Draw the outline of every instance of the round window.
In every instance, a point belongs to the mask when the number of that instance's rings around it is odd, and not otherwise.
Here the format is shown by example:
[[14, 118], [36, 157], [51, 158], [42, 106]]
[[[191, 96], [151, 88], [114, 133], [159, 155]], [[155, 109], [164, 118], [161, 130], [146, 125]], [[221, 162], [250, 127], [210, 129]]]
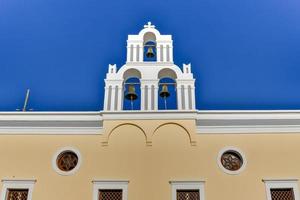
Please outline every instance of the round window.
[[78, 157], [74, 152], [70, 151], [65, 151], [60, 154], [57, 159], [57, 165], [60, 170], [65, 171], [67, 172], [72, 170], [77, 166], [78, 162]]
[[81, 163], [81, 157], [80, 153], [77, 149], [70, 147], [66, 147], [57, 151], [54, 155], [52, 160], [52, 164], [53, 168], [58, 174], [63, 175], [71, 175], [75, 173], [79, 168]]
[[230, 174], [237, 174], [239, 173], [245, 168], [246, 164], [246, 160], [244, 154], [239, 149], [232, 147], [225, 147], [227, 148], [223, 148], [219, 153], [217, 161], [219, 166], [225, 173]]
[[221, 157], [221, 162], [224, 168], [231, 171], [236, 171], [240, 169], [242, 167], [243, 163], [242, 157], [236, 152], [234, 151], [228, 151], [224, 153], [223, 153]]

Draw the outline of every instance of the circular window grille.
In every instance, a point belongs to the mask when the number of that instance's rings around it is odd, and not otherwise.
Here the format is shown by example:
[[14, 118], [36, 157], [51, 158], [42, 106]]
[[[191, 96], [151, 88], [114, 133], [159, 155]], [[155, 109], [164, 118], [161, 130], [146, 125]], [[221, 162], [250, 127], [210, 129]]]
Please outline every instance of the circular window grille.
[[234, 147], [224, 147], [219, 153], [217, 161], [219, 166], [225, 173], [234, 175], [235, 174], [239, 174], [245, 167], [247, 163], [245, 156], [242, 151]]
[[60, 154], [57, 159], [57, 165], [60, 170], [67, 172], [72, 170], [77, 166], [78, 162], [78, 157], [74, 152], [70, 151], [65, 151]]
[[52, 161], [52, 166], [53, 168], [58, 174], [63, 175], [71, 175], [75, 173], [79, 168], [82, 162], [82, 158], [80, 153], [76, 148], [70, 147], [64, 147], [56, 152], [53, 156]]
[[243, 164], [243, 160], [241, 156], [237, 152], [233, 151], [228, 151], [224, 153], [223, 153], [221, 157], [221, 160], [222, 166], [228, 170], [232, 171], [236, 171], [240, 169], [241, 168]]

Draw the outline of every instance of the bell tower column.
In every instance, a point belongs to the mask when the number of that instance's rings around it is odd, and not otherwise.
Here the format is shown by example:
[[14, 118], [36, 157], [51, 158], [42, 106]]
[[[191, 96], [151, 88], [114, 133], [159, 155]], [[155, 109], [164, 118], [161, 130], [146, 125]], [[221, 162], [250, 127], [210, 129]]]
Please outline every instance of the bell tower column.
[[141, 110], [157, 110], [158, 108], [158, 80], [152, 80], [146, 79], [148, 80], [142, 79], [141, 82]]
[[182, 110], [183, 109], [182, 106], [182, 88], [181, 84], [178, 83], [178, 81], [177, 81], [177, 85], [176, 89], [177, 93], [177, 108], [178, 110]]
[[143, 59], [144, 52], [144, 48], [142, 43], [140, 44], [139, 44], [138, 48], [139, 46], [139, 57], [138, 62], [143, 62], [144, 57]]

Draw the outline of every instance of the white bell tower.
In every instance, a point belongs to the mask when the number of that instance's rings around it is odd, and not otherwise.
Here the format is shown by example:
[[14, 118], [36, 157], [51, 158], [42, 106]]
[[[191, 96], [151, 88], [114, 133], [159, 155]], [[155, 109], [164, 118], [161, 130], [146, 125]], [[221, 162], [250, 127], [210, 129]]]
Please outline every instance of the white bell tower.
[[135, 78], [139, 80], [139, 84], [135, 84], [140, 87], [140, 94], [138, 98], [140, 101], [140, 111], [154, 111], [158, 110], [159, 87], [161, 79], [166, 78], [174, 80], [174, 85], [176, 89], [177, 110], [195, 110], [195, 80], [191, 71], [191, 64], [183, 64], [183, 70], [173, 63], [173, 41], [171, 35], [161, 35], [160, 32], [150, 22], [140, 31], [138, 35], [128, 35], [127, 46], [127, 60], [125, 65], [123, 65], [118, 71], [116, 65], [109, 65], [108, 73], [106, 74], [105, 85], [104, 111], [122, 111], [123, 109], [124, 96], [126, 81], [131, 78]]

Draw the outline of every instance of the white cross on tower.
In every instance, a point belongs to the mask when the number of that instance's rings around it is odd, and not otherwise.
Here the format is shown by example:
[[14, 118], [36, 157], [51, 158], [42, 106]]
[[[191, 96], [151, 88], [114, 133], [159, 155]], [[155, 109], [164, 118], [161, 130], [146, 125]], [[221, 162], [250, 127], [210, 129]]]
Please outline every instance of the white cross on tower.
[[150, 23], [152, 22], [148, 22], [145, 26], [144, 24], [144, 28], [155, 28], [155, 26]]

